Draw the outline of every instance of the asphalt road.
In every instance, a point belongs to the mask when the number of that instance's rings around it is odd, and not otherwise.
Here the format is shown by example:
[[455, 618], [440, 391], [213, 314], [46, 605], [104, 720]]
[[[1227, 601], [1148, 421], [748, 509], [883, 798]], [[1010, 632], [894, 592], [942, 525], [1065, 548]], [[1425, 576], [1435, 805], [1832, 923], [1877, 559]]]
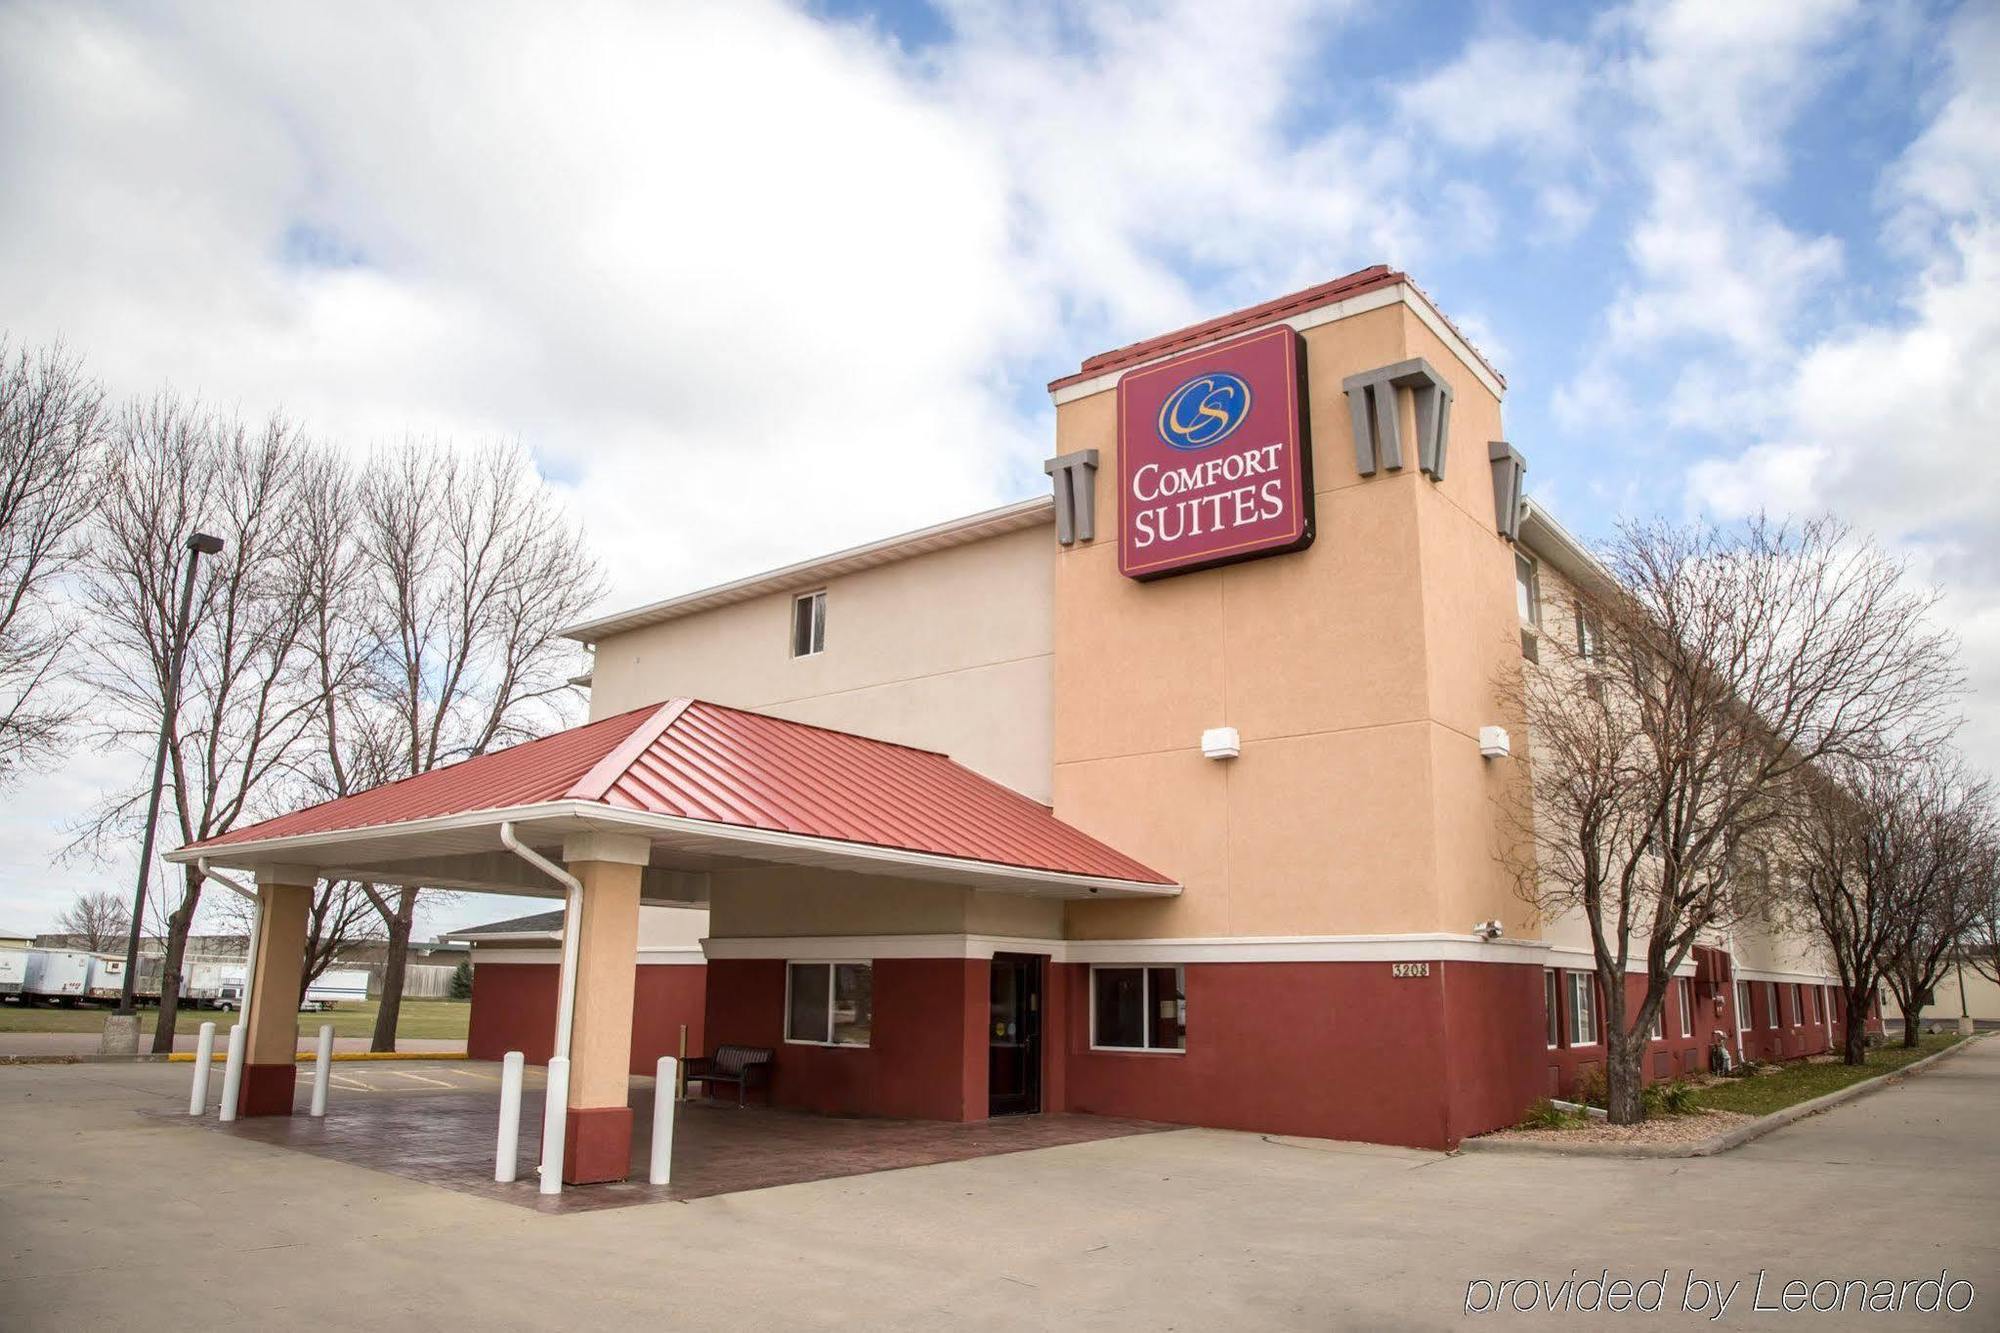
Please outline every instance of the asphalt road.
[[[475, 1326], [486, 1328], [770, 1327], [1437, 1328], [1546, 1326], [1548, 1314], [1467, 1313], [1503, 1281], [1547, 1280], [1558, 1302], [1567, 1278], [1660, 1282], [1658, 1313], [1570, 1312], [1566, 1326], [1873, 1328], [1904, 1323], [2000, 1329], [2000, 1040], [1987, 1039], [1900, 1084], [1712, 1160], [1644, 1161], [1441, 1154], [1198, 1130], [1146, 1135], [674, 1203], [553, 1217], [139, 1113], [184, 1102], [186, 1066], [0, 1067], [0, 1320], [9, 1328], [121, 1327], [142, 1310], [149, 1325], [205, 1328]], [[1926, 1292], [1901, 1285], [1946, 1272], [1963, 1314], [1777, 1313], [1787, 1281], [1891, 1281], [1906, 1305]], [[1708, 1282], [1734, 1293], [1717, 1321]], [[1693, 1276], [1710, 1309], [1684, 1311]]]

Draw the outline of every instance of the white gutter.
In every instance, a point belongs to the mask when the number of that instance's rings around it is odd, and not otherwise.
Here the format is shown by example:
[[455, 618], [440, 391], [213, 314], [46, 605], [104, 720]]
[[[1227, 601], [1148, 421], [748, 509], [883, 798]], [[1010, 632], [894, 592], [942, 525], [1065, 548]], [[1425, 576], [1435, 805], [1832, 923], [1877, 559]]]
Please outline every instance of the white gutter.
[[553, 1054], [567, 1059], [570, 1054], [575, 982], [579, 949], [579, 932], [582, 887], [580, 881], [559, 865], [519, 842], [512, 821], [503, 821], [499, 826], [499, 836], [503, 845], [516, 856], [563, 885], [567, 889], [562, 938], [562, 958], [559, 984], [558, 1011]]
[[[253, 906], [252, 930], [246, 951], [239, 1023], [243, 1034], [241, 1044], [231, 1043], [229, 1050], [233, 1058], [226, 1062], [223, 1096], [218, 1116], [226, 1121], [235, 1119], [243, 1069], [248, 1060], [248, 1043], [251, 1031], [253, 997], [256, 963], [261, 941], [263, 902], [260, 892], [245, 887], [239, 882], [210, 868], [207, 857], [200, 857], [196, 864], [201, 874], [251, 902]], [[162, 986], [164, 992], [165, 977], [163, 973]]]
[[547, 1068], [539, 1191], [543, 1196], [561, 1193], [564, 1162], [572, 1023], [580, 938], [582, 886], [579, 880], [563, 868], [517, 841], [511, 820], [499, 824], [499, 838], [507, 850], [567, 888], [563, 928], [563, 939], [558, 988], [558, 1011], [554, 1047]]

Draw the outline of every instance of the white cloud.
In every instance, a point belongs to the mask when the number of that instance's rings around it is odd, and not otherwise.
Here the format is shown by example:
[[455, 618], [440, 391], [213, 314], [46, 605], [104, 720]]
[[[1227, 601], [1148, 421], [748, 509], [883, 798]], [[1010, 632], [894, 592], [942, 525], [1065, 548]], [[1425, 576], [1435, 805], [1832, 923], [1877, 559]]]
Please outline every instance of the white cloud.
[[1806, 349], [1781, 389], [1782, 420], [1739, 460], [1705, 462], [1690, 475], [1690, 493], [1698, 502], [1726, 515], [1758, 508], [1837, 511], [1921, 560], [1923, 569], [1950, 589], [1943, 613], [1963, 637], [1973, 689], [1967, 751], [1988, 768], [2000, 767], [2000, 453], [1987, 446], [2000, 413], [2000, 98], [1990, 74], [2000, 63], [2000, 16], [1974, 7], [1955, 25], [1946, 43], [1953, 63], [1949, 92], [1928, 128], [1887, 175], [1885, 235], [1923, 264], [1903, 308], [1892, 319], [1843, 329]]
[[1396, 93], [1401, 113], [1444, 144], [1480, 153], [1501, 147], [1524, 156], [1571, 153], [1582, 144], [1585, 127], [1580, 112], [1592, 81], [1586, 50], [1574, 43], [1506, 35], [1475, 40], [1455, 59]]

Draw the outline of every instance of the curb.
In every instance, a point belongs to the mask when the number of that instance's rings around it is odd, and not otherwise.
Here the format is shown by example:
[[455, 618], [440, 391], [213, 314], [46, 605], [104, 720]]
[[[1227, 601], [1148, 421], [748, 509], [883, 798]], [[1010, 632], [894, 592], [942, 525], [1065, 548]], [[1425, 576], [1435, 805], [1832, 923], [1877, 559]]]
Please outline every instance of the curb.
[[[461, 1061], [469, 1058], [465, 1050], [448, 1050], [433, 1052], [332, 1052], [331, 1059], [335, 1062], [423, 1061]], [[196, 1052], [177, 1052], [161, 1058], [169, 1062], [189, 1063], [194, 1061]], [[317, 1057], [314, 1051], [302, 1050], [294, 1053], [295, 1063], [313, 1063]], [[219, 1053], [212, 1058], [218, 1066], [224, 1060]]]
[[1812, 1115], [1878, 1091], [1903, 1078], [1971, 1047], [1988, 1035], [1983, 1033], [1962, 1039], [1949, 1047], [1902, 1067], [1821, 1096], [1802, 1102], [1701, 1140], [1673, 1145], [1580, 1143], [1568, 1145], [1554, 1143], [1497, 1141], [1489, 1138], [1468, 1138], [1459, 1144], [1458, 1151], [1560, 1156], [1641, 1159], [1682, 1159], [1707, 1157], [1726, 1152]]

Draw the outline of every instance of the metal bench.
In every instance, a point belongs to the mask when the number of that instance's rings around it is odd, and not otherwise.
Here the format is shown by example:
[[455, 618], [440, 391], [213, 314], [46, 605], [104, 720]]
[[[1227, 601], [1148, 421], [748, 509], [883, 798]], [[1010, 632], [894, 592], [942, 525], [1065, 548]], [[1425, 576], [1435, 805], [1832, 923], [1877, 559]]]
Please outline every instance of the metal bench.
[[739, 1106], [745, 1105], [745, 1093], [753, 1075], [767, 1086], [774, 1053], [771, 1049], [734, 1045], [721, 1045], [711, 1057], [693, 1059], [688, 1062], [686, 1078], [688, 1082], [717, 1083], [734, 1083], [738, 1089]]

